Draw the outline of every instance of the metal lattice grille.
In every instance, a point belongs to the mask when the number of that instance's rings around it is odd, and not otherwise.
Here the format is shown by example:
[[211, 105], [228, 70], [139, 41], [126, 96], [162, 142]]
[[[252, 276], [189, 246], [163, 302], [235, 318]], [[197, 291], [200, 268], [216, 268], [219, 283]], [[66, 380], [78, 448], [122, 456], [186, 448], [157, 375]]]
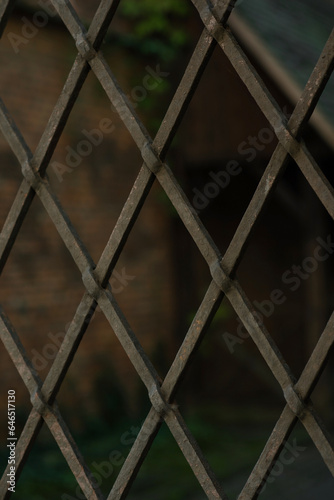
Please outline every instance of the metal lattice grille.
[[[16, 447], [17, 479], [44, 420], [50, 430], [86, 497], [92, 500], [103, 498], [60, 413], [55, 399], [95, 308], [99, 305], [147, 389], [152, 407], [107, 499], [124, 499], [162, 423], [167, 424], [208, 498], [228, 498], [173, 402], [183, 375], [222, 299], [226, 296], [249, 333], [282, 389], [286, 405], [260, 457], [239, 496], [239, 500], [255, 499], [281, 451], [285, 441], [298, 420], [304, 425], [330, 471], [334, 476], [334, 452], [326, 431], [309, 401], [313, 388], [323, 368], [334, 340], [334, 317], [333, 313], [299, 379], [295, 379], [270, 335], [254, 316], [251, 305], [235, 274], [254, 226], [288, 159], [292, 157], [327, 211], [334, 219], [334, 191], [302, 140], [302, 131], [316, 105], [334, 67], [334, 31], [330, 37], [289, 120], [285, 117], [238, 44], [226, 23], [236, 0], [212, 2], [204, 0], [192, 0], [205, 26], [155, 139], [151, 138], [118, 84], [100, 49], [101, 44], [118, 6], [120, 0], [102, 0], [87, 32], [68, 0], [52, 0], [53, 5], [75, 41], [78, 53], [63, 89], [34, 154], [29, 149], [1, 100], [0, 103], [0, 123], [3, 134], [22, 166], [23, 179], [2, 231], [0, 241], [0, 268], [2, 272], [35, 194], [39, 197], [80, 271], [86, 290], [68, 330], [60, 350], [44, 382], [39, 379], [16, 332], [1, 310], [1, 339], [30, 393], [32, 409]], [[164, 160], [170, 144], [213, 50], [218, 43], [276, 133], [278, 144], [225, 254], [221, 255]], [[212, 281], [165, 379], [161, 381], [122, 313], [108, 284], [109, 279], [137, 217], [156, 178], [171, 201], [210, 269]], [[79, 238], [62, 206], [56, 197], [45, 175], [50, 160], [75, 102], [90, 70], [94, 73], [129, 131], [143, 158], [143, 164], [113, 231], [99, 261], [95, 264]], [[0, 33], [4, 30], [13, 1], [3, 0], [0, 9]], [[6, 481], [7, 467], [0, 483], [0, 499], [9, 498]]]

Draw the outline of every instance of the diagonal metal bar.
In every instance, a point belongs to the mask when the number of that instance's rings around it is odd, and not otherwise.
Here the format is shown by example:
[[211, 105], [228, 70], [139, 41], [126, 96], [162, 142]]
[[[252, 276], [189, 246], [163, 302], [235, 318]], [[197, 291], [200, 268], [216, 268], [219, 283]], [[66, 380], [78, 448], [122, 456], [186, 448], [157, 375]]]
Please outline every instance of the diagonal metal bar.
[[213, 2], [210, 0], [204, 4], [201, 0], [192, 0], [192, 2], [199, 11], [204, 7], [219, 24], [225, 25], [234, 7], [238, 0], [220, 0]]
[[[186, 426], [180, 414], [176, 414], [176, 409], [169, 406], [162, 394], [160, 388], [160, 380], [154, 369], [142, 351], [139, 343], [130, 328], [110, 293], [103, 288], [94, 296], [100, 307], [116, 334], [124, 349], [148, 390], [151, 401], [157, 413], [159, 420], [162, 416], [169, 427], [205, 492], [210, 499], [219, 498], [225, 498], [225, 494], [210, 468], [201, 450]], [[89, 286], [88, 280], [85, 284]]]
[[[42, 427], [43, 420], [40, 414], [33, 408], [31, 411], [17, 442], [15, 450], [16, 454], [15, 458], [17, 479], [19, 478], [25, 463], [32, 448], [33, 443], [37, 437]], [[8, 489], [7, 479], [8, 481], [9, 466], [7, 466], [0, 481], [0, 496], [1, 500], [5, 500], [10, 499], [11, 493]]]
[[[182, 436], [182, 442], [185, 447], [185, 438], [189, 439], [192, 445], [187, 451], [194, 453], [194, 448], [197, 454], [200, 453], [193, 441], [191, 435], [187, 435], [187, 432], [183, 423], [181, 426], [182, 420], [179, 414], [177, 421], [177, 425], [171, 425], [174, 432], [179, 434], [179, 436]], [[33, 431], [35, 426], [37, 426], [38, 422], [38, 418], [34, 414], [33, 410], [29, 418], [30, 428], [31, 432]], [[45, 395], [48, 383], [51, 379], [48, 377], [41, 389], [41, 394], [43, 394], [45, 401], [46, 399]], [[214, 481], [214, 477], [209, 482], [209, 484], [206, 484], [207, 481], [202, 479], [202, 482], [207, 489], [212, 489], [215, 479]], [[207, 466], [204, 458], [197, 463], [197, 467], [201, 468], [204, 467], [204, 470], [207, 470]], [[29, 438], [25, 435], [29, 432], [23, 432], [24, 437], [23, 442], [25, 443], [29, 443]], [[67, 348], [62, 346], [62, 350], [65, 350]], [[55, 366], [53, 365], [48, 375]], [[52, 418], [53, 413], [48, 417]], [[35, 422], [33, 426], [31, 422]], [[65, 341], [68, 337], [66, 335]], [[158, 415], [158, 421], [160, 418]], [[18, 447], [19, 451], [20, 449], [19, 445]], [[193, 456], [191, 460], [194, 460]], [[217, 498], [213, 496], [212, 498]], [[223, 496], [220, 498], [224, 498]], [[157, 413], [154, 414], [157, 415]]]
[[[37, 172], [43, 177], [46, 169], [78, 95], [89, 72], [90, 67], [82, 56], [78, 55], [72, 67], [61, 94], [56, 104], [36, 150], [32, 163]], [[24, 179], [6, 220], [0, 236], [0, 272], [2, 271], [25, 216], [34, 198], [35, 192]], [[89, 29], [88, 33], [95, 50], [98, 50], [102, 42], [104, 36], [119, 3], [119, 0], [102, 0]], [[24, 142], [21, 136], [19, 141], [22, 145]], [[11, 121], [7, 114], [7, 119], [10, 123]]]
[[[200, 342], [200, 338], [206, 325], [210, 323], [209, 313], [214, 314], [214, 310], [210, 310], [210, 304], [219, 305], [220, 301], [215, 302], [220, 290], [213, 281], [205, 298], [173, 363], [160, 390], [168, 401], [172, 400], [174, 394], [176, 389], [176, 381], [179, 376], [183, 376], [186, 366], [194, 352], [194, 348], [195, 344]], [[135, 476], [146, 453], [150, 446], [152, 440], [160, 428], [161, 422], [158, 415], [152, 409], [145, 421], [136, 441], [132, 448], [107, 500], [125, 498], [132, 476]], [[316, 369], [318, 374], [320, 369], [315, 361], [319, 361], [319, 357], [325, 352], [327, 352], [333, 341], [333, 325], [330, 321], [321, 339], [326, 345], [325, 347], [321, 346], [321, 341], [314, 352], [313, 356], [309, 363], [313, 370]], [[272, 458], [271, 466], [279, 454], [280, 449], [283, 445], [288, 433], [286, 429], [280, 432], [275, 428], [273, 441], [268, 446], [267, 454]], [[283, 413], [282, 421], [289, 417], [291, 423], [291, 429], [297, 420], [296, 416], [287, 405]], [[303, 376], [310, 382], [314, 379], [314, 374], [309, 372], [307, 367]], [[277, 447], [275, 456], [273, 454], [274, 447], [273, 444], [277, 445], [277, 433], [281, 438], [280, 447]], [[307, 398], [307, 393], [301, 391], [300, 393], [303, 400]], [[312, 425], [313, 417], [306, 416], [310, 421], [308, 428]], [[332, 332], [330, 342], [327, 335], [328, 331]], [[243, 499], [244, 500], [254, 497], [247, 494]], [[269, 464], [263, 474], [263, 479], [268, 471]], [[331, 449], [330, 450], [329, 461], [333, 460]], [[324, 449], [328, 449], [327, 440], [324, 443]], [[299, 392], [299, 381], [295, 387]], [[256, 471], [255, 478], [258, 478], [258, 471]], [[258, 486], [262, 485], [260, 480]], [[325, 362], [324, 358], [321, 363]]]
[[[232, 274], [236, 269], [242, 257], [243, 252], [257, 221], [267, 202], [273, 189], [284, 169], [288, 154], [280, 142], [276, 147], [274, 152], [248, 207], [223, 258], [223, 264], [228, 274]], [[333, 45], [333, 33], [329, 38], [289, 120], [288, 125], [292, 135], [299, 137], [302, 131], [318, 101], [331, 73], [333, 66], [333, 56], [330, 55], [329, 47]]]
[[[29, 427], [34, 420], [36, 436], [40, 428], [43, 418], [47, 424], [66, 460], [81, 488], [88, 497], [95, 500], [102, 500], [103, 498], [99, 488], [93, 483], [91, 474], [80, 452], [58, 410], [56, 403], [51, 407], [44, 402], [41, 391], [42, 383], [27, 356], [24, 348], [11, 324], [0, 308], [0, 337], [15, 366], [18, 370], [30, 394], [33, 407], [32, 411], [25, 427]], [[22, 470], [26, 456], [25, 450], [24, 446], [29, 447], [30, 441], [25, 439], [25, 430], [22, 434], [24, 438], [19, 440], [16, 447], [16, 478]], [[0, 499], [6, 499], [10, 497], [11, 493], [8, 489], [7, 481], [9, 470], [9, 463], [0, 482]]]
[[0, 337], [3, 344], [6, 349], [26, 386], [30, 394], [34, 394], [38, 389], [40, 384], [40, 380], [36, 372], [32, 366], [27, 356], [24, 348], [16, 332], [5, 315], [0, 305]]
[[[78, 57], [73, 66], [64, 88], [37, 149], [34, 161], [30, 159], [31, 155], [30, 151], [26, 154], [34, 165], [37, 171], [43, 176], [48, 162], [52, 155], [64, 126], [75, 101], [74, 96], [78, 94], [87, 75], [90, 67]], [[21, 226], [35, 196], [35, 192], [27, 181], [24, 179], [21, 184], [3, 227], [0, 237], [0, 272], [3, 269]], [[24, 162], [24, 157], [19, 160], [21, 164]], [[20, 139], [21, 145], [24, 141]], [[0, 107], [4, 110], [4, 106]]]
[[[316, 67], [290, 120], [289, 124], [296, 135], [304, 124], [309, 117], [328, 79], [333, 67], [333, 33], [329, 39]], [[230, 274], [236, 264], [252, 227], [249, 223], [250, 216], [255, 223], [263, 205], [259, 204], [255, 195], [240, 225], [228, 250], [223, 259], [222, 265]], [[323, 456], [328, 466], [331, 468], [333, 461], [333, 451], [330, 445], [330, 451], [324, 451], [329, 446], [324, 429], [316, 426], [318, 432], [315, 436], [315, 440], [318, 448], [323, 450]], [[275, 176], [264, 175], [256, 193], [262, 196], [263, 203], [265, 201], [269, 190], [283, 165], [284, 161], [284, 156], [282, 164], [282, 160], [277, 162], [278, 167]], [[314, 425], [315, 420], [311, 419], [312, 424], [307, 425], [310, 434], [314, 433]], [[272, 358], [273, 350], [273, 346], [270, 346], [267, 350]], [[282, 368], [281, 361], [276, 360], [277, 369]], [[239, 249], [235, 249], [235, 241], [237, 241], [239, 236]], [[285, 373], [278, 373], [279, 369], [275, 374], [278, 379]], [[284, 154], [283, 147], [279, 145], [275, 152], [278, 157], [277, 151], [280, 147]], [[245, 232], [246, 224], [250, 228]], [[332, 193], [330, 193], [331, 202], [333, 201]], [[259, 344], [263, 347], [263, 339]], [[256, 214], [254, 208], [258, 209]], [[283, 378], [280, 382], [282, 386]]]
[[[241, 257], [241, 253], [250, 234], [254, 223], [258, 218], [268, 195], [268, 190], [272, 187], [277, 176], [285, 161], [287, 154], [281, 144], [279, 144], [248, 208], [223, 259], [223, 266], [229, 273], [233, 272]], [[298, 135], [301, 130], [303, 125], [308, 119], [317, 102], [333, 68], [333, 33], [332, 33], [307, 84], [301, 97], [289, 121], [289, 127], [293, 134]], [[321, 450], [326, 463], [333, 472], [333, 456], [332, 447], [328, 450], [328, 439], [325, 431], [321, 425], [321, 429], [315, 437], [315, 441], [317, 445]], [[277, 447], [277, 453], [273, 455], [273, 442], [277, 444], [277, 440], [273, 438], [267, 451], [267, 455], [273, 458], [277, 458], [280, 447]], [[309, 433], [313, 433], [313, 424], [307, 425]], [[280, 444], [282, 447], [284, 436], [284, 432]], [[295, 422], [294, 418], [291, 427]], [[331, 192], [328, 196], [332, 196]], [[257, 478], [257, 471], [255, 475]]]
[[0, 109], [1, 113], [0, 117], [1, 119], [0, 123], [2, 132], [11, 148], [21, 165], [32, 160], [32, 156], [31, 152], [26, 144], [22, 135], [7, 110], [1, 98], [0, 99]]
[[[202, 20], [208, 31], [216, 40], [219, 45], [230, 61], [232, 65], [259, 107], [269, 122], [277, 133], [284, 132], [289, 138], [290, 132], [286, 127], [286, 121], [278, 105], [271, 94], [266, 87], [261, 78], [241, 48], [238, 44], [230, 30], [222, 25], [216, 18], [209, 4], [204, 0], [195, 0], [194, 4], [198, 11]], [[333, 31], [326, 46], [328, 58], [332, 59], [333, 55]], [[321, 93], [326, 83], [324, 81], [318, 90], [318, 83], [315, 91]], [[278, 134], [278, 139], [286, 142], [281, 133], [281, 139]], [[312, 105], [309, 110], [309, 116], [313, 111]], [[333, 67], [329, 70], [328, 79], [333, 68]], [[312, 92], [312, 88], [308, 89]]]
[[[176, 392], [197, 349], [198, 349], [205, 332], [209, 325], [221, 302], [223, 295], [221, 291], [214, 282], [212, 282], [198, 310], [162, 385], [161, 392], [167, 402], [172, 402]], [[154, 438], [159, 430], [163, 422], [158, 413], [152, 407], [143, 424], [140, 432], [127, 457], [108, 497], [108, 500], [120, 500], [125, 498], [132, 483], [133, 482]]]
[[[248, 500], [251, 498], [255, 500], [260, 492], [266, 477], [283, 447], [284, 440], [287, 439], [298, 419], [287, 404], [282, 413], [261, 455], [237, 500]], [[304, 401], [308, 399], [316, 383], [319, 378], [327, 360], [330, 351], [333, 347], [334, 341], [334, 314], [333, 312], [305, 367], [299, 379], [295, 385], [295, 389]], [[329, 455], [328, 460], [334, 460]], [[331, 469], [333, 474], [333, 466]]]
[[8, 113], [2, 101], [0, 101], [0, 127], [4, 135], [21, 164], [23, 172], [30, 185], [39, 196], [45, 208], [76, 263], [82, 273], [89, 266], [94, 268], [94, 264], [88, 253], [63, 209], [58, 200], [51, 190], [48, 181], [40, 176], [31, 166], [31, 161], [32, 155], [13, 121], [8, 122]]
[[255, 318], [253, 313], [251, 304], [237, 282], [234, 282], [225, 294], [228, 299], [254, 341], [273, 374], [278, 381], [282, 388], [285, 398], [292, 409], [297, 415], [317, 447], [324, 461], [331, 472], [334, 476], [334, 449], [332, 443], [328, 442], [329, 435], [320, 421], [311, 408], [307, 405], [298, 392], [295, 387], [295, 380], [288, 367], [282, 357], [276, 345], [266, 330], [263, 324], [260, 325]]
[[[281, 144], [279, 144], [249, 206], [223, 259], [223, 266], [229, 273], [233, 272], [241, 256], [241, 252], [244, 247], [253, 227], [254, 222], [258, 219], [259, 214], [267, 198], [268, 190], [272, 187], [277, 176], [285, 161], [287, 154]], [[317, 102], [333, 68], [333, 33], [332, 33], [315, 68], [293, 113], [289, 121], [289, 126], [292, 133], [296, 135], [300, 133], [303, 125], [308, 119]], [[322, 451], [325, 461], [333, 473], [333, 459], [332, 448], [328, 449], [328, 440], [326, 431], [321, 427], [315, 437], [315, 441], [317, 445]], [[313, 424], [307, 425], [309, 433], [313, 433]], [[270, 452], [270, 456], [272, 456], [273, 447], [271, 442]], [[276, 171], [270, 167], [275, 166], [276, 159]], [[284, 435], [280, 443], [283, 444]], [[277, 452], [273, 457], [278, 457]]]
[[0, 5], [0, 40], [2, 36], [7, 24], [8, 20], [13, 9], [15, 4], [16, 0], [2, 0], [1, 4]]
[[[95, 300], [93, 306], [90, 298], [87, 293], [85, 296], [86, 300], [82, 301], [68, 330], [62, 345], [62, 354], [58, 353], [41, 389], [40, 392], [46, 404], [52, 404], [73, 357], [95, 309], [96, 305]], [[17, 464], [16, 479], [18, 479], [25, 461], [36, 438], [43, 422], [42, 416], [33, 408], [29, 416], [25, 426], [17, 443], [16, 466]], [[4, 475], [1, 481], [6, 482], [8, 478]]]
[[[151, 432], [156, 432], [157, 421], [154, 421], [151, 411], [143, 427], [143, 434], [138, 437], [138, 444], [137, 448], [142, 448], [139, 450], [134, 447], [131, 451], [129, 456], [137, 456], [132, 460], [135, 462], [140, 460], [141, 452], [144, 454], [145, 452], [145, 445], [149, 447], [149, 441], [151, 438]], [[121, 494], [128, 490], [122, 489], [122, 485], [126, 484], [131, 474], [135, 474], [133, 467], [129, 466], [129, 462], [131, 463], [131, 457], [124, 466], [124, 477], [120, 477], [116, 482], [109, 498], [123, 498]], [[145, 435], [150, 437], [145, 440], [143, 437]], [[164, 384], [162, 388], [164, 388]]]
[[203, 454], [177, 409], [167, 413], [164, 417], [165, 421], [172, 433], [181, 450], [186, 458], [208, 499], [213, 500], [221, 499], [222, 500], [228, 500], [228, 498], [224, 492], [222, 487], [212, 471]]

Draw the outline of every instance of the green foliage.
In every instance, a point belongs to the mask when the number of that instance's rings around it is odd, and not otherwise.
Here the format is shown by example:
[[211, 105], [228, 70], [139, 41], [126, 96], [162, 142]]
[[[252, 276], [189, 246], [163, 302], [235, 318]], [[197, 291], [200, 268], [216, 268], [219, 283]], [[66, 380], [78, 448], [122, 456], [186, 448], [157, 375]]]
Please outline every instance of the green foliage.
[[120, 14], [132, 24], [132, 34], [125, 37], [123, 41], [127, 45], [131, 45], [139, 50], [145, 55], [158, 56], [166, 61], [171, 60], [175, 57], [182, 46], [187, 43], [188, 37], [179, 21], [185, 18], [189, 11], [188, 3], [177, 0], [162, 0], [158, 1], [152, 0], [124, 0], [120, 5]]

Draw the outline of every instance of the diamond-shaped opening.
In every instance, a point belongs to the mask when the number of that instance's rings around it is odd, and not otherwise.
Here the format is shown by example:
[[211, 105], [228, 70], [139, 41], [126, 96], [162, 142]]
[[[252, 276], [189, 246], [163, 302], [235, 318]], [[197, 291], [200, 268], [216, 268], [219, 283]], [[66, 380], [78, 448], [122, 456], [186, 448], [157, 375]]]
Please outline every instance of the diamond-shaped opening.
[[103, 48], [103, 52], [111, 68], [129, 99], [136, 112], [150, 132], [154, 135], [159, 127], [171, 97], [178, 83], [175, 75], [180, 74], [179, 68], [186, 64], [192, 52], [194, 45], [201, 30], [201, 25], [197, 22], [196, 13], [187, 2], [150, 5], [144, 3], [140, 4], [131, 0], [124, 0], [120, 5], [110, 28]]
[[28, 355], [41, 375], [55, 357], [64, 334], [65, 326], [72, 318], [83, 293], [83, 287], [80, 274], [47, 214], [37, 197], [33, 203], [24, 221], [1, 277], [0, 301], [3, 308], [19, 334], [22, 342], [26, 346]]
[[91, 442], [93, 429], [105, 428], [107, 433], [115, 433], [122, 426], [131, 419], [142, 417], [147, 410], [148, 406], [147, 392], [140, 378], [104, 315], [98, 307], [74, 357], [68, 372], [62, 384], [58, 399], [66, 420], [76, 433], [80, 433], [87, 442]]
[[91, 253], [93, 259], [97, 262], [107, 242], [111, 232], [126, 200], [142, 164], [141, 156], [134, 142], [121, 121], [111, 109], [110, 103], [99, 83], [94, 75], [90, 74], [79, 96], [48, 168], [48, 173], [51, 179], [52, 185], [80, 236]]
[[[189, 199], [218, 248], [223, 253], [227, 248], [236, 230], [244, 212], [247, 207], [256, 188], [259, 178], [257, 173], [254, 177], [247, 168], [246, 170], [239, 166], [240, 170], [237, 178], [230, 177], [225, 168], [220, 168], [219, 164], [215, 163], [210, 165], [206, 163], [205, 169], [198, 169], [192, 165], [187, 165], [186, 174], [188, 186], [186, 190]], [[234, 160], [227, 160], [225, 165], [234, 164]]]
[[[244, 480], [251, 471], [285, 404], [281, 389], [263, 358], [250, 338], [246, 336], [244, 330], [240, 338], [239, 324], [229, 307], [224, 300], [196, 354], [175, 399], [182, 411], [189, 415], [189, 426], [229, 494], [234, 498], [239, 493]], [[193, 418], [195, 424], [193, 428], [191, 424]]]
[[[45, 423], [44, 424], [29, 454], [21, 475], [16, 484], [15, 493], [18, 498], [33, 499], [41, 500], [47, 498], [63, 498], [63, 494], [67, 491], [76, 492], [77, 483], [65, 459]], [[76, 493], [73, 493], [73, 497], [76, 498]]]
[[290, 437], [286, 442], [276, 463], [267, 478], [267, 482], [259, 496], [260, 500], [278, 500], [282, 498], [289, 500], [300, 498], [311, 500], [315, 498], [321, 498], [325, 500], [332, 498], [332, 494], [334, 483], [334, 479], [323, 461], [319, 452], [309, 437], [301, 423], [298, 422]]
[[92, 320], [75, 356], [61, 387], [60, 392], [57, 398], [62, 414], [94, 475], [105, 493], [109, 492], [115, 480], [116, 476], [140, 429], [139, 425], [146, 416], [151, 406], [147, 396], [147, 391], [103, 314], [98, 309]]
[[273, 411], [268, 408], [262, 407], [249, 406], [242, 409], [213, 403], [209, 405], [203, 405], [196, 409], [191, 409], [187, 414], [187, 420], [189, 427], [216, 474], [229, 498], [237, 498], [247, 478], [251, 472], [264, 446], [279, 415], [279, 411]]
[[[226, 247], [246, 207], [252, 196], [261, 174], [267, 164], [277, 142], [274, 132], [227, 59], [221, 50], [217, 47], [200, 82], [197, 90], [191, 102], [176, 138], [179, 155], [180, 173], [179, 179], [194, 208], [206, 224], [210, 225], [210, 232], [219, 243], [222, 250]], [[219, 216], [220, 224], [214, 222]], [[201, 115], [201, 121], [195, 118]], [[252, 116], [252, 120], [248, 120], [247, 116]]]
[[278, 344], [288, 362], [296, 373], [300, 372], [308, 358], [307, 353], [307, 344], [313, 345], [320, 334], [328, 319], [330, 310], [330, 302], [328, 292], [330, 286], [326, 277], [332, 268], [331, 245], [331, 235], [332, 222], [328, 214], [294, 163], [290, 162], [272, 197], [254, 230], [238, 270], [239, 280], [256, 312]]
[[188, 498], [204, 499], [206, 497], [189, 465], [177, 444], [166, 424], [163, 424], [150, 449], [141, 467], [128, 495], [129, 500], [134, 500], [142, 497], [146, 499], [177, 500]]
[[[154, 363], [161, 375], [166, 373], [189, 326], [210, 282], [210, 277], [207, 266], [190, 236], [166, 195], [158, 185], [154, 185], [142, 209], [121, 255], [111, 282], [116, 292], [120, 290], [115, 297], [137, 336]], [[120, 287], [122, 274], [131, 277], [124, 281], [124, 286]]]
[[[54, 16], [49, 15], [35, 2], [29, 6], [22, 6], [14, 10], [0, 43], [0, 55], [2, 64], [7, 70], [1, 72], [0, 81], [0, 93], [21, 132], [30, 148], [34, 150], [40, 138], [55, 104], [62, 89], [69, 71], [76, 55], [75, 47], [68, 33]], [[48, 10], [53, 9], [46, 3]]]
[[83, 433], [76, 435], [76, 440], [80, 447], [81, 452], [84, 454], [86, 462], [102, 492], [107, 497], [124, 462], [141, 428], [142, 418], [140, 419], [134, 417], [128, 418], [121, 415], [120, 419], [108, 425], [104, 422], [95, 420], [91, 421]]
[[190, 366], [176, 399], [180, 402], [184, 401], [189, 408], [196, 408], [202, 406], [225, 405], [229, 408], [243, 408], [249, 406], [258, 406], [267, 410], [281, 408], [284, 401], [280, 387], [247, 331], [243, 328], [239, 319], [224, 299], [202, 342]]
[[[220, 167], [224, 167], [225, 160], [233, 160], [256, 165], [260, 159], [267, 159], [274, 148], [276, 141], [274, 133], [261, 111], [220, 47], [217, 46], [198, 85], [197, 89], [184, 118], [178, 136], [185, 150], [185, 159], [199, 168], [204, 168], [206, 164], [217, 162]], [[195, 117], [202, 116], [200, 121]], [[252, 120], [247, 119], [252, 115]]]

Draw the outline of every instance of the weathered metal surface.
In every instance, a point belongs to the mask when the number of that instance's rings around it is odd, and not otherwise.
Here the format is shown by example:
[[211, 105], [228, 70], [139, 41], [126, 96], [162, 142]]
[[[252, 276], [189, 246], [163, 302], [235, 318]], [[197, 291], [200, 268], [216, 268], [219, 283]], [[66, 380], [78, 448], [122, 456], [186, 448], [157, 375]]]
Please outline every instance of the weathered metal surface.
[[[125, 499], [162, 423], [166, 423], [203, 489], [208, 499], [227, 499], [224, 491], [174, 403], [177, 391], [202, 339], [224, 296], [229, 300], [275, 377], [286, 400], [286, 405], [259, 459], [239, 496], [239, 500], [255, 500], [297, 421], [301, 421], [317, 447], [330, 471], [334, 474], [334, 451], [327, 432], [308, 401], [334, 342], [333, 315], [329, 321], [298, 381], [294, 377], [269, 332], [256, 320], [250, 303], [235, 274], [249, 238], [290, 156], [294, 159], [307, 180], [334, 220], [334, 191], [301, 139], [303, 129], [319, 99], [334, 67], [334, 33], [329, 39], [290, 119], [286, 118], [226, 25], [236, 0], [212, 2], [204, 0], [192, 0], [204, 24], [203, 31], [155, 138], [151, 138], [120, 86], [100, 51], [100, 47], [119, 4], [119, 0], [102, 0], [87, 33], [68, 0], [52, 0], [53, 5], [76, 43], [78, 54], [34, 154], [30, 151], [5, 106], [0, 99], [0, 126], [4, 136], [18, 159], [22, 169], [23, 179], [2, 231], [0, 239], [0, 273], [4, 267], [35, 194], [39, 197], [81, 273], [86, 290], [67, 332], [62, 345], [43, 384], [36, 374], [15, 330], [0, 310], [0, 337], [30, 394], [32, 409], [17, 445], [17, 480], [43, 423], [47, 424], [81, 488], [88, 499], [102, 499], [103, 495], [95, 486], [90, 473], [58, 410], [55, 399], [97, 304], [104, 314], [147, 389], [152, 406], [107, 499]], [[276, 133], [279, 142], [223, 258], [165, 161], [168, 149], [217, 43], [224, 52]], [[206, 262], [212, 275], [212, 281], [164, 381], [160, 379], [108, 287], [109, 279], [155, 179], [161, 184]], [[81, 241], [45, 176], [48, 165], [66, 124], [70, 113], [90, 70], [94, 72], [140, 151], [144, 162], [128, 198], [99, 261], [96, 265]], [[6, 0], [0, 6], [0, 35], [5, 27], [14, 1]], [[11, 494], [7, 489], [7, 468], [0, 481], [0, 499], [7, 499]]]
[[15, 0], [3, 0], [0, 5], [0, 38], [1, 38], [5, 29], [10, 15], [12, 10], [13, 9], [15, 4]]

